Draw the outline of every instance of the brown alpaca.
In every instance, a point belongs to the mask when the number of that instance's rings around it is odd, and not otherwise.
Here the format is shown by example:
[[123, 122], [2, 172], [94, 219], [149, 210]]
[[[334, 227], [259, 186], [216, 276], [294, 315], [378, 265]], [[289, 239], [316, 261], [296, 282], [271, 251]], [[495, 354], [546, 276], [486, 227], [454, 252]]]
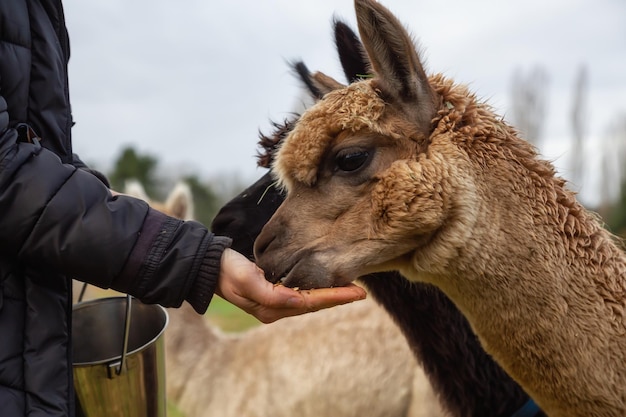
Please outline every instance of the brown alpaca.
[[[425, 375], [417, 363], [401, 332], [385, 311], [372, 300], [364, 301], [287, 319], [235, 334], [225, 334], [186, 304], [178, 308], [168, 309], [169, 323], [165, 333], [166, 388], [168, 397], [186, 417], [268, 417], [313, 417], [322, 416], [345, 417], [359, 416], [378, 417], [435, 417], [444, 415]], [[126, 183], [125, 193], [143, 199], [156, 208], [170, 215], [186, 219], [192, 218], [193, 204], [191, 192], [185, 184], [178, 184], [164, 203], [151, 200], [138, 182]]]
[[[626, 256], [595, 216], [583, 209], [550, 164], [539, 157], [536, 150], [465, 88], [437, 74], [427, 78], [410, 35], [389, 11], [373, 0], [355, 0], [358, 27], [374, 74], [361, 81], [332, 91], [304, 114], [279, 150], [273, 167], [288, 196], [258, 237], [255, 246], [256, 259], [271, 280], [302, 288], [343, 285], [373, 271], [399, 270], [408, 280], [434, 283], [450, 297], [468, 319], [485, 348], [550, 416], [626, 416]], [[318, 73], [318, 83], [328, 86], [337, 85]]]

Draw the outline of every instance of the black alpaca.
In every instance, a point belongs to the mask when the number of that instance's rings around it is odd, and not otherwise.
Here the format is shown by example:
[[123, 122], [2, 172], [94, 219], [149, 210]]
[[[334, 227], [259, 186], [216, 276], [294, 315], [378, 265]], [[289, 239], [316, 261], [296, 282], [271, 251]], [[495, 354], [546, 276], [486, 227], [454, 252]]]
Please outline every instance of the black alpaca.
[[[422, 283], [410, 282], [395, 272], [374, 274], [362, 277], [360, 281], [368, 288], [370, 295], [386, 309], [402, 330], [418, 360], [422, 365], [443, 405], [454, 416], [485, 416], [518, 417], [545, 416], [534, 404], [518, 384], [510, 378], [490, 356], [484, 351], [466, 319], [449, 299], [436, 287]], [[213, 221], [212, 229], [215, 233], [232, 237], [234, 241], [233, 248], [253, 259], [253, 242], [264, 225], [283, 201], [284, 196], [274, 185], [272, 176], [270, 171], [224, 206]], [[334, 21], [335, 41], [346, 78], [351, 82], [368, 72], [368, 65], [363, 56], [359, 39], [349, 27], [340, 21]], [[259, 166], [270, 168], [277, 145], [290, 131], [294, 121], [287, 121], [282, 125], [276, 124], [276, 129], [272, 136], [261, 136], [260, 145], [263, 150], [258, 157]], [[312, 79], [303, 63], [299, 62], [292, 66], [314, 98], [320, 98], [324, 92]]]

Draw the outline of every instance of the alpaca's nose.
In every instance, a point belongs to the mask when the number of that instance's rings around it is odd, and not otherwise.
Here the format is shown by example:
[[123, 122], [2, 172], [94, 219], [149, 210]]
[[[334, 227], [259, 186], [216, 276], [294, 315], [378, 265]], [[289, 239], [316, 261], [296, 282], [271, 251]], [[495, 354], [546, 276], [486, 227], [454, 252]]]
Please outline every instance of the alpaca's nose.
[[271, 173], [267, 173], [256, 182], [231, 200], [222, 207], [211, 224], [211, 230], [216, 234], [231, 237], [233, 241], [232, 248], [246, 256], [250, 259], [254, 259], [253, 250], [254, 241], [274, 213], [284, 200], [284, 194], [274, 186], [274, 180]]
[[267, 280], [274, 283], [284, 276], [285, 271], [280, 268], [284, 257], [288, 255], [284, 252], [278, 252], [273, 248], [280, 247], [281, 238], [280, 229], [278, 229], [279, 233], [274, 233], [274, 229], [270, 221], [263, 229], [257, 237], [254, 243], [254, 258], [258, 266], [263, 269]]
[[255, 238], [258, 234], [262, 225], [257, 228], [252, 225], [247, 225], [247, 218], [244, 213], [238, 210], [232, 211], [222, 209], [214, 219], [211, 225], [211, 231], [217, 235], [230, 237], [233, 241], [232, 242], [231, 248], [244, 255], [249, 259], [253, 260], [253, 247]]
[[262, 259], [263, 255], [267, 252], [272, 242], [276, 239], [276, 235], [270, 232], [264, 231], [266, 230], [261, 230], [260, 234], [257, 237], [254, 243], [253, 248], [253, 252], [255, 259]]
[[233, 229], [237, 229], [240, 222], [240, 217], [236, 214], [229, 210], [225, 210], [226, 206], [220, 210], [220, 211], [213, 220], [210, 227], [211, 231], [216, 234], [231, 237]]

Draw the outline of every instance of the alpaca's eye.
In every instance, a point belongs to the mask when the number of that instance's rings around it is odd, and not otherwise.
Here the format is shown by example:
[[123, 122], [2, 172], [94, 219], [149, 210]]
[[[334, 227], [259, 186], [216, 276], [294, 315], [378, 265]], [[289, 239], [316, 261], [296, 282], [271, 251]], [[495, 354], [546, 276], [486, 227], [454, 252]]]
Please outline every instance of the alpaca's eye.
[[347, 150], [344, 152], [339, 152], [336, 156], [336, 165], [337, 169], [346, 172], [351, 172], [357, 170], [362, 167], [369, 158], [370, 152], [363, 150]]

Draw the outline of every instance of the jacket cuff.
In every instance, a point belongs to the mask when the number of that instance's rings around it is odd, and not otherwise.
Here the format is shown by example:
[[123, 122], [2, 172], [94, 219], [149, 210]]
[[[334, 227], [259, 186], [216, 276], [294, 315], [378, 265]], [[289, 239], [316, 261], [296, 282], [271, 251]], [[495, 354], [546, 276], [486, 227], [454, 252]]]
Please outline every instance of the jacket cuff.
[[186, 300], [194, 309], [198, 314], [204, 314], [208, 307], [214, 294], [217, 285], [221, 267], [221, 260], [224, 250], [232, 245], [232, 239], [221, 236], [213, 236], [205, 256], [202, 261], [197, 275], [192, 287], [187, 295]]

